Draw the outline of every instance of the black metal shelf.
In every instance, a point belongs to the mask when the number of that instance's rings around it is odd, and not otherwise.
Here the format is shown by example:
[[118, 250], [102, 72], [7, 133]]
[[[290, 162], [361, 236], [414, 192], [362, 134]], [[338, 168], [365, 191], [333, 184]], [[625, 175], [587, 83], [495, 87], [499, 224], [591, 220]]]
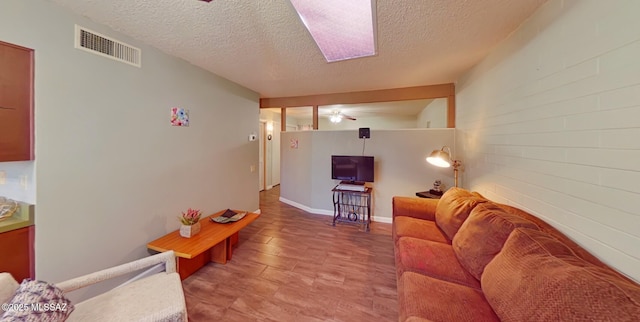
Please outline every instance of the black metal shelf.
[[369, 232], [371, 221], [371, 209], [372, 187], [365, 187], [363, 191], [359, 191], [343, 190], [339, 189], [337, 184], [332, 190], [333, 194], [333, 204], [334, 208], [333, 225], [334, 227], [337, 223], [341, 223], [359, 225], [363, 227], [365, 231]]

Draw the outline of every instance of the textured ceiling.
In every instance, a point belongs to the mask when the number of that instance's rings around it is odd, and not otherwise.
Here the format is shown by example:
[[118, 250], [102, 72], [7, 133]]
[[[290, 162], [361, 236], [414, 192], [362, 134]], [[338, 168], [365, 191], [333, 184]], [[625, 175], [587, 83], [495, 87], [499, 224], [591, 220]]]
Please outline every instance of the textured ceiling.
[[483, 58], [491, 49], [520, 25], [544, 0], [377, 0], [377, 56], [333, 63], [327, 63], [288, 0], [215, 0], [209, 3], [195, 0], [51, 0], [73, 11], [203, 68], [257, 92], [263, 97], [281, 97], [408, 87], [455, 82], [459, 76]]

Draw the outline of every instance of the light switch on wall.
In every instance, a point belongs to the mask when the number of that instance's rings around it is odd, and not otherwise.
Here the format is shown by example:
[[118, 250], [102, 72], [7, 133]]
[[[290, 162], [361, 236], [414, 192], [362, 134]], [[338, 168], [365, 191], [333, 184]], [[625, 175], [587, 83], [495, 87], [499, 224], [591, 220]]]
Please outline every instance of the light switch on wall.
[[27, 190], [28, 186], [28, 179], [26, 175], [21, 175], [20, 178], [20, 184], [24, 190]]
[[0, 170], [0, 185], [2, 185], [6, 184], [6, 172], [4, 170]]

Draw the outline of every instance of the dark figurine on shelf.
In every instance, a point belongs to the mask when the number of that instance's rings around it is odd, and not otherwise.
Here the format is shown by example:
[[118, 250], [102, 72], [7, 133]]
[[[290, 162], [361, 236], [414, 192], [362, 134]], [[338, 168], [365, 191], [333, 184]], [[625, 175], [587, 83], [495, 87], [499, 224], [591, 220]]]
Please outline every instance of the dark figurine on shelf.
[[433, 185], [433, 189], [430, 189], [429, 192], [430, 193], [434, 195], [442, 195], [443, 193], [442, 188], [442, 184], [441, 180], [436, 180]]

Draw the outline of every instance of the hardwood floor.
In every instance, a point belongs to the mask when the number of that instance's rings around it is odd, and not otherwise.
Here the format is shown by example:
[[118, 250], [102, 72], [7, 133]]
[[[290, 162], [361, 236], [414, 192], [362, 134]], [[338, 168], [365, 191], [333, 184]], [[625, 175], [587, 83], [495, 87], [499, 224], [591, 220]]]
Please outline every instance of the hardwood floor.
[[279, 187], [260, 193], [261, 217], [241, 231], [239, 242], [231, 260], [225, 265], [210, 263], [185, 280], [183, 284], [190, 321], [398, 321], [395, 267], [391, 234], [391, 224], [373, 222], [369, 233], [359, 231], [358, 227], [345, 225], [331, 226], [331, 216], [315, 215], [279, 202]]

